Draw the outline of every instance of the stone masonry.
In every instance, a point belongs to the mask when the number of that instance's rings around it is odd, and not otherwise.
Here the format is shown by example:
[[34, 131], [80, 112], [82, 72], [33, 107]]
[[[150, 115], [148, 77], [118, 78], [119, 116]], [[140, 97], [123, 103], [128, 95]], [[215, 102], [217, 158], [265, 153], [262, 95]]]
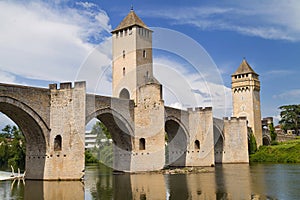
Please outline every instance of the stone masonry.
[[[50, 84], [48, 88], [41, 88], [4, 84], [0, 84], [0, 111], [9, 117], [19, 126], [26, 138], [26, 179], [63, 180], [80, 180], [84, 174], [84, 143], [85, 126], [91, 119], [96, 118], [103, 122], [112, 136], [114, 147], [114, 158], [112, 167], [116, 170], [128, 172], [150, 171], [159, 170], [167, 166], [211, 166], [217, 163], [248, 163], [247, 122], [253, 129], [254, 133], [258, 134], [255, 120], [260, 117], [260, 107], [256, 73], [251, 73], [249, 81], [246, 77], [240, 79], [238, 74], [233, 74], [233, 86], [234, 110], [246, 107], [244, 112], [235, 112], [236, 117], [222, 120], [213, 118], [212, 108], [190, 108], [186, 111], [164, 106], [162, 86], [153, 76], [152, 51], [152, 32], [132, 10], [128, 15], [113, 32], [113, 97], [108, 97], [91, 94], [86, 94], [86, 82], [64, 83], [58, 84]], [[246, 101], [241, 101], [241, 94], [249, 94]]]

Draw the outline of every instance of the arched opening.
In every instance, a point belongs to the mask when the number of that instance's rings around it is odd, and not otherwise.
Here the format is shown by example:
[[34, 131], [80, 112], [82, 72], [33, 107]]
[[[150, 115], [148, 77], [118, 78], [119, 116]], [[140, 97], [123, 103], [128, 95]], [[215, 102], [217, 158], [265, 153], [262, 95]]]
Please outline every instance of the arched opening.
[[146, 149], [146, 145], [145, 138], [140, 138], [139, 141], [139, 150], [145, 150]]
[[195, 140], [194, 145], [194, 149], [196, 150], [200, 150], [200, 144], [199, 140]]
[[183, 128], [177, 121], [170, 119], [165, 122], [165, 124], [166, 138], [165, 136], [166, 144], [165, 161], [167, 166], [185, 166], [186, 162], [187, 140], [187, 134], [184, 130]]
[[[110, 109], [104, 109], [100, 110], [93, 114], [96, 118], [93, 123], [98, 123], [98, 129], [101, 129], [100, 133], [96, 134], [95, 142], [96, 140], [97, 144], [93, 147], [96, 151], [94, 154], [101, 163], [110, 168], [117, 171], [130, 171], [131, 162], [132, 140], [133, 142], [132, 132], [129, 128], [128, 122], [124, 121], [123, 117], [114, 111]], [[94, 134], [93, 127], [90, 134]], [[86, 149], [88, 144], [87, 143], [87, 134], [86, 137]], [[86, 120], [90, 121], [89, 116]]]
[[61, 135], [57, 135], [54, 140], [54, 151], [61, 151], [62, 149], [62, 139]]
[[[224, 140], [223, 136], [222, 129], [221, 127], [215, 124], [214, 124], [213, 128], [214, 136], [214, 144], [215, 162], [217, 164], [219, 164], [223, 162], [224, 146]], [[214, 118], [214, 123], [216, 123], [216, 121]]]
[[271, 141], [269, 137], [265, 135], [264, 137], [263, 135], [263, 145], [267, 145], [265, 146], [271, 145]]
[[14, 99], [10, 99], [9, 97], [0, 97], [0, 111], [14, 122], [18, 126], [20, 130], [23, 134], [25, 138], [26, 144], [26, 154], [25, 163], [26, 179], [43, 179], [44, 177], [45, 158], [46, 152], [46, 140], [44, 136], [44, 132], [48, 133], [45, 126], [39, 117], [35, 112], [25, 105], [18, 101]]
[[119, 96], [119, 98], [126, 99], [130, 99], [130, 95], [128, 90], [124, 88], [123, 88], [120, 93]]

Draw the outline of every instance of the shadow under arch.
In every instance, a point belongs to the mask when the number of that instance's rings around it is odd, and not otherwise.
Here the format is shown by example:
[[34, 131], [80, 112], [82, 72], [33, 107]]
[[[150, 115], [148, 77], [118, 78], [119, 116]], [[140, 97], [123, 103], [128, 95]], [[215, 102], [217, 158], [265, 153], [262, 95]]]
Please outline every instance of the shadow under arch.
[[181, 167], [186, 165], [186, 153], [189, 139], [189, 135], [187, 130], [180, 120], [175, 117], [170, 116], [166, 118], [165, 122], [166, 140], [167, 143], [165, 155], [165, 164], [166, 166], [177, 167]]
[[5, 96], [0, 96], [0, 111], [16, 123], [24, 135], [26, 142], [26, 162], [25, 160], [26, 179], [31, 179], [40, 180], [44, 178], [44, 173], [46, 158], [46, 150], [48, 145], [47, 139], [50, 131], [46, 124], [42, 119], [35, 111], [25, 104], [13, 98]]
[[120, 93], [119, 96], [119, 98], [124, 99], [130, 99], [130, 95], [129, 91], [125, 88], [123, 88]]
[[116, 111], [110, 108], [104, 108], [98, 110], [86, 117], [86, 125], [91, 119], [96, 118], [102, 122], [108, 130], [111, 135], [113, 142], [113, 166], [111, 166], [107, 163], [102, 163], [118, 171], [123, 171], [128, 172], [131, 168], [131, 160], [133, 145], [134, 137], [134, 133], [133, 129], [127, 120], [120, 114]]
[[224, 122], [220, 119], [218, 119], [214, 118], [213, 132], [214, 136], [214, 144], [215, 164], [219, 164], [223, 162], [224, 145], [224, 141], [225, 137], [224, 138], [223, 130]]
[[267, 135], [263, 135], [263, 139], [262, 137], [263, 141], [263, 145], [267, 145], [265, 146], [270, 145], [271, 145], [271, 138]]

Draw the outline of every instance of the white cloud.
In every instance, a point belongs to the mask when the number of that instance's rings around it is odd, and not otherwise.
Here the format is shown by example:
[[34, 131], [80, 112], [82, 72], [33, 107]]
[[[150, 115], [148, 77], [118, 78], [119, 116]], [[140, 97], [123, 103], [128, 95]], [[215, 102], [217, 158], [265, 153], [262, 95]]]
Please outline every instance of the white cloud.
[[0, 77], [1, 83], [15, 83], [16, 79], [15, 76], [11, 74], [4, 71], [0, 70]]
[[246, 35], [255, 36], [267, 39], [274, 39], [294, 41], [300, 41], [300, 21], [298, 20], [300, 17], [300, 2], [296, 0], [284, 1], [274, 0], [262, 2], [263, 1], [255, 0], [248, 3], [235, 1], [229, 1], [225, 3], [219, 3], [219, 6], [184, 7], [176, 7], [176, 12], [173, 12], [175, 8], [169, 7], [162, 10], [158, 9], [154, 11], [147, 11], [140, 13], [149, 17], [163, 18], [172, 20], [172, 23], [179, 24], [190, 24], [204, 30], [225, 30], [234, 31]]
[[12, 120], [2, 113], [0, 111], [0, 130], [1, 130], [7, 125], [15, 125], [15, 124]]
[[215, 74], [207, 74], [204, 76], [198, 73], [194, 72], [190, 72], [185, 66], [178, 62], [166, 57], [155, 57], [154, 60], [154, 75], [163, 86], [163, 90], [165, 105], [173, 107], [183, 109], [181, 108], [198, 107], [213, 107], [214, 116], [222, 118], [222, 117], [231, 115], [232, 111], [231, 89], [224, 86], [224, 85], [211, 82], [210, 80], [212, 76], [215, 76]]
[[294, 90], [289, 90], [277, 95], [274, 95], [273, 98], [285, 99], [286, 100], [292, 101], [294, 100], [299, 101], [300, 97], [300, 89], [292, 89]]
[[[58, 5], [54, 6], [40, 1], [31, 1], [25, 4], [18, 1], [0, 1], [0, 8], [0, 70], [8, 74], [12, 73], [25, 78], [41, 80], [58, 81], [75, 81], [80, 64], [93, 49], [95, 43], [101, 42], [106, 39], [109, 35], [111, 28], [107, 14], [102, 10], [93, 5], [84, 4], [83, 8], [72, 8]], [[10, 81], [16, 81], [11, 78]], [[108, 56], [111, 53], [107, 52]]]

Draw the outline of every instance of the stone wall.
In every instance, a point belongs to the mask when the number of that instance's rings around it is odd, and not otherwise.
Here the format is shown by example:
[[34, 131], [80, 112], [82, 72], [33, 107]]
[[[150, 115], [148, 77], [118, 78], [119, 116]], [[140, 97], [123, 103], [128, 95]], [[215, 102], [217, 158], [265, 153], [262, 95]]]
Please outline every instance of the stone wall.
[[223, 130], [224, 135], [223, 148], [223, 152], [217, 152], [222, 154], [222, 163], [249, 163], [248, 147], [248, 143], [247, 122], [246, 117], [242, 117], [238, 118], [232, 117], [231, 119], [225, 118], [224, 119], [224, 132]]
[[[209, 166], [214, 165], [214, 149], [213, 126], [213, 116], [211, 106], [206, 108], [197, 108], [193, 111], [192, 109], [188, 109], [189, 115], [189, 135], [190, 135], [188, 143], [187, 154], [187, 159], [186, 166]], [[199, 141], [199, 147], [198, 145], [196, 141]]]
[[137, 99], [136, 106], [134, 110], [134, 121], [135, 125], [132, 158], [131, 171], [145, 171], [158, 170], [164, 168], [165, 158], [165, 147], [164, 114], [164, 103], [162, 99], [161, 92], [162, 88], [160, 84], [156, 84], [152, 83], [144, 86], [139, 87], [137, 91]]
[[49, 180], [79, 180], [84, 174], [84, 151], [85, 151], [84, 147], [85, 141], [84, 142], [85, 128], [85, 115], [86, 107], [85, 103], [86, 97], [86, 90], [85, 82], [76, 82], [73, 88], [71, 83], [61, 83], [59, 89], [55, 83], [50, 85], [51, 98], [50, 117], [50, 124], [51, 130], [49, 142], [46, 154], [45, 162], [46, 162], [45, 166], [44, 179]]

